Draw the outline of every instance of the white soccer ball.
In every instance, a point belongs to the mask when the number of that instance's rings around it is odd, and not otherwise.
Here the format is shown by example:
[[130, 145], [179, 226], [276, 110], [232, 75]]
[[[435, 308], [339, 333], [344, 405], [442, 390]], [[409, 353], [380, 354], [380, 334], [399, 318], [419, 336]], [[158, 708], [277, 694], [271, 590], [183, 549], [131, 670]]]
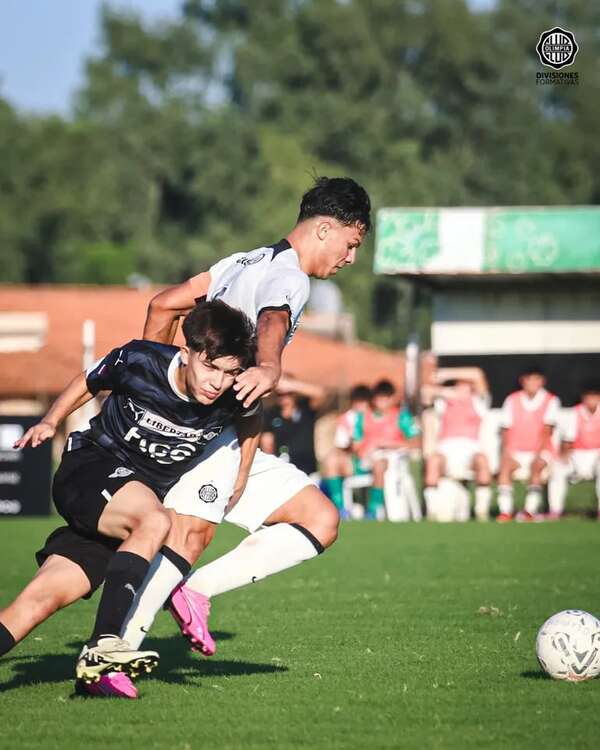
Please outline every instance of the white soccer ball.
[[564, 610], [550, 617], [539, 630], [536, 641], [536, 652], [539, 663], [546, 673], [555, 679], [571, 681], [582, 681], [594, 678], [600, 673], [600, 621], [590, 613], [580, 610]]

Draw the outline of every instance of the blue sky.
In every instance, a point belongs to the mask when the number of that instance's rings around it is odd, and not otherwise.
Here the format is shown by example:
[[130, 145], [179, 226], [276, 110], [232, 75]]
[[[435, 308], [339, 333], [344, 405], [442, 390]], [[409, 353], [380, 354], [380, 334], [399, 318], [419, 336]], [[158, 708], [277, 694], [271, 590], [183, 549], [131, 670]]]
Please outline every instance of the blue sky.
[[[98, 17], [103, 0], [0, 0], [0, 96], [10, 101], [12, 105], [24, 111], [40, 113], [57, 112], [65, 114], [69, 112], [72, 96], [82, 80], [84, 59], [98, 47]], [[180, 0], [110, 0], [109, 6], [141, 12], [146, 19], [155, 20], [177, 16], [179, 12]], [[469, 0], [472, 6], [484, 9], [492, 6], [495, 0]]]
[[[20, 109], [39, 113], [52, 112], [68, 113], [72, 95], [82, 80], [84, 59], [98, 46], [98, 18], [102, 2], [98, 0], [0, 0], [0, 95]], [[142, 12], [145, 18], [156, 19], [179, 15], [180, 0], [111, 0], [110, 6]]]

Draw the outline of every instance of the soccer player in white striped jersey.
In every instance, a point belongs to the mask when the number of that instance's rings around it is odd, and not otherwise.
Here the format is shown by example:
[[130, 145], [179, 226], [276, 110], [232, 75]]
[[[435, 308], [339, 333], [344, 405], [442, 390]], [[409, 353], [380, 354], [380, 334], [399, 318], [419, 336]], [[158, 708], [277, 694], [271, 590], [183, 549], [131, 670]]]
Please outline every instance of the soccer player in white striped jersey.
[[[319, 178], [302, 199], [297, 223], [284, 240], [244, 253], [236, 253], [216, 263], [207, 271], [157, 295], [150, 304], [143, 337], [165, 343], [173, 341], [179, 320], [201, 297], [218, 298], [244, 311], [256, 324], [258, 345], [257, 364], [238, 376], [234, 389], [246, 408], [274, 390], [281, 374], [281, 352], [293, 335], [309, 295], [309, 276], [328, 279], [355, 260], [357, 251], [370, 225], [370, 202], [367, 192], [351, 178]], [[182, 583], [184, 572], [160, 554], [131, 613], [124, 633], [132, 644], [141, 644], [155, 616], [174, 589], [169, 608], [194, 649], [211, 656], [216, 647], [207, 627], [211, 597], [257, 581], [319, 555], [337, 539], [339, 511], [305, 474], [292, 465], [258, 450], [251, 467], [240, 466], [224, 519], [244, 528], [250, 533], [235, 549], [197, 570]], [[205, 503], [198, 502], [199, 492], [215, 471], [235, 474], [238, 464], [234, 461], [228, 466], [211, 466], [210, 461], [183, 476], [171, 492], [170, 505], [177, 513], [178, 554], [192, 565], [204, 550], [203, 536], [195, 532], [196, 523], [210, 512]], [[222, 444], [230, 443], [235, 455], [236, 435], [228, 429], [219, 439]]]

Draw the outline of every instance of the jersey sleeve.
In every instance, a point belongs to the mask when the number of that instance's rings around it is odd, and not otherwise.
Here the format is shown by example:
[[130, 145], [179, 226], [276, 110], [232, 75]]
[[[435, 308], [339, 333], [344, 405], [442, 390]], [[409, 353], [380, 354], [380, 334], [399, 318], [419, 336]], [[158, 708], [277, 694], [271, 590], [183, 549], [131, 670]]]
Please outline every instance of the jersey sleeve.
[[577, 431], [577, 415], [575, 409], [571, 409], [571, 411], [563, 416], [560, 421], [560, 435], [562, 440], [566, 442], [575, 442]]
[[339, 416], [336, 422], [336, 427], [334, 437], [334, 446], [339, 449], [348, 449], [351, 445], [355, 414], [350, 411], [348, 411]]
[[560, 400], [555, 395], [549, 402], [546, 408], [544, 415], [544, 424], [554, 426], [557, 424], [559, 418], [560, 410]]
[[128, 345], [114, 349], [104, 357], [98, 360], [86, 370], [86, 382], [89, 392], [95, 395], [100, 391], [105, 390], [113, 391], [118, 390], [123, 383], [127, 368], [130, 353]]
[[439, 397], [434, 399], [433, 406], [434, 411], [437, 417], [441, 417], [446, 410], [446, 399]]
[[473, 397], [473, 406], [476, 412], [481, 418], [485, 417], [491, 406], [491, 396], [488, 392], [487, 394], [475, 395]]
[[402, 409], [399, 414], [398, 419], [398, 427], [407, 439], [410, 439], [416, 437], [421, 433], [415, 419], [408, 409]]
[[285, 268], [280, 272], [275, 265], [272, 272], [266, 274], [257, 287], [255, 296], [257, 316], [265, 310], [287, 310], [292, 321], [296, 320], [301, 313], [308, 300], [310, 288], [309, 279], [304, 273]]
[[211, 287], [218, 283], [219, 279], [226, 270], [240, 259], [244, 257], [247, 254], [243, 252], [237, 252], [218, 261], [209, 268], [209, 272], [211, 279]]
[[500, 427], [504, 429], [508, 429], [512, 426], [513, 420], [512, 410], [511, 405], [510, 399], [507, 397], [505, 400], [501, 409], [500, 420]]

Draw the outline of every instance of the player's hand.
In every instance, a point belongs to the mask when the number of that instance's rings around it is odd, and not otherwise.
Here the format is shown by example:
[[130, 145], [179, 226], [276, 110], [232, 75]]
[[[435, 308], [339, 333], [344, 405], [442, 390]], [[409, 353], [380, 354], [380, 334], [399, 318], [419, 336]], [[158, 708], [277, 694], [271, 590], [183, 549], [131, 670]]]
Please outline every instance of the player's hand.
[[14, 443], [13, 448], [16, 449], [21, 449], [26, 447], [29, 445], [34, 448], [38, 446], [47, 440], [53, 438], [56, 432], [56, 428], [51, 424], [42, 420], [41, 422], [29, 428], [21, 438]]
[[249, 368], [237, 377], [233, 387], [236, 392], [236, 399], [243, 402], [243, 406], [247, 408], [253, 404], [256, 400], [271, 393], [274, 389], [280, 377], [281, 372], [280, 368], [274, 365], [262, 365]]

